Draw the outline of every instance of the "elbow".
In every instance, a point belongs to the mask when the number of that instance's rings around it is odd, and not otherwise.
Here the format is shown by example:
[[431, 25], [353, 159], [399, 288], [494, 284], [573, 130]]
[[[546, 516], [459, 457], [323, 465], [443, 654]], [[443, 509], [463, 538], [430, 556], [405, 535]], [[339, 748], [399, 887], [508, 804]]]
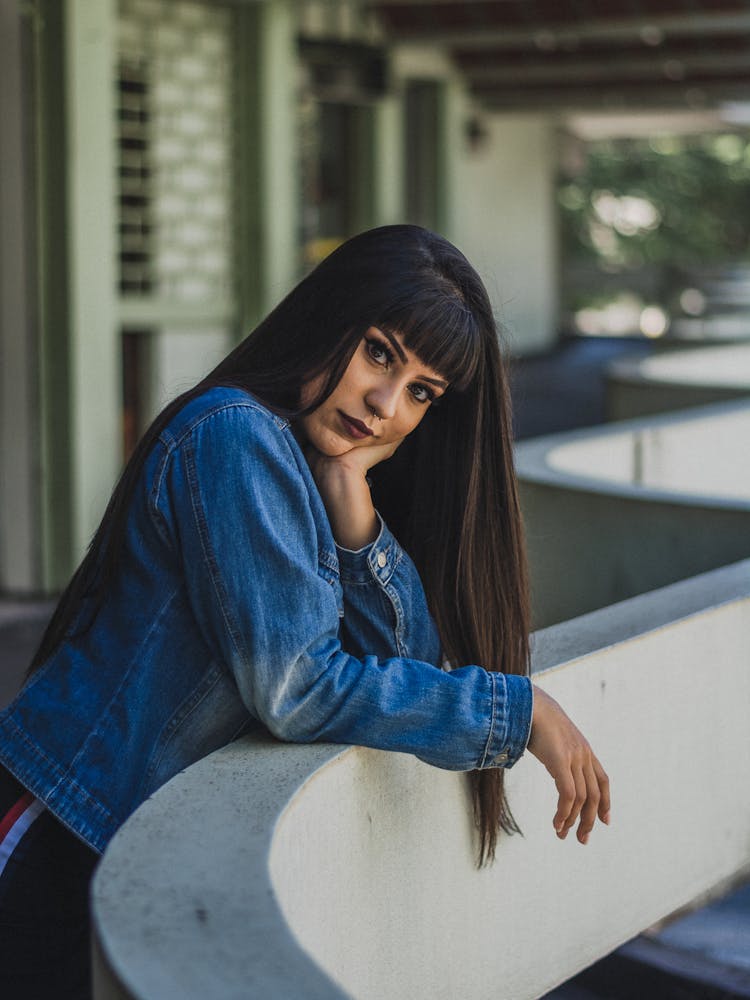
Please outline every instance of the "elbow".
[[[354, 687], [359, 675], [358, 670], [342, 679], [341, 672], [326, 662], [317, 664], [318, 669], [286, 674], [285, 683], [257, 689], [255, 700], [258, 716], [274, 736], [282, 741], [298, 743], [310, 743], [322, 740], [333, 742], [351, 742], [348, 738], [353, 716], [357, 715], [358, 700]], [[346, 658], [345, 663], [355, 662]]]
[[297, 743], [310, 743], [320, 739], [325, 732], [326, 724], [325, 719], [321, 720], [316, 712], [311, 711], [309, 705], [301, 704], [276, 703], [264, 705], [259, 713], [261, 720], [274, 737], [284, 742]]
[[272, 735], [280, 741], [294, 743], [303, 743], [314, 742], [317, 737], [317, 731], [302, 719], [296, 717], [297, 713], [279, 715], [274, 713], [263, 715], [262, 720]]

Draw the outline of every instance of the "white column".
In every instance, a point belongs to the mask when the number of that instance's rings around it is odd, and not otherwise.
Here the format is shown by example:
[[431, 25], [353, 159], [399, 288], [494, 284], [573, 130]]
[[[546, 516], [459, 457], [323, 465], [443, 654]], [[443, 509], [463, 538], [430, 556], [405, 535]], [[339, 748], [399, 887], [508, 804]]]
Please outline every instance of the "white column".
[[468, 116], [465, 90], [463, 84], [453, 76], [446, 78], [444, 83], [441, 131], [441, 142], [443, 149], [442, 189], [440, 193], [442, 219], [444, 234], [466, 252], [461, 242], [462, 235], [461, 222], [464, 200], [468, 193], [464, 187], [461, 172], [465, 151], [465, 124]]
[[115, 23], [114, 0], [66, 0], [66, 94], [67, 100], [70, 333], [71, 371], [72, 534], [74, 559], [80, 559], [102, 515], [121, 464], [121, 425], [120, 352], [116, 320], [115, 142], [114, 89], [116, 76], [114, 34]]
[[295, 106], [295, 87], [297, 63], [295, 5], [287, 0], [273, 0], [262, 5], [262, 12], [258, 22], [260, 32], [259, 49], [261, 60], [259, 88], [261, 131], [259, 138], [261, 161], [261, 201], [263, 246], [255, 249], [265, 255], [264, 284], [262, 294], [264, 309], [269, 311], [289, 290], [296, 280], [298, 197], [296, 167]]
[[30, 219], [28, 209], [33, 190], [33, 176], [26, 161], [24, 143], [24, 99], [21, 54], [21, 22], [18, 3], [13, 0], [0, 0], [0, 159], [2, 163], [2, 182], [0, 186], [0, 589], [20, 593], [40, 588], [40, 548], [38, 468], [37, 342], [31, 309], [30, 276], [28, 272]]
[[377, 102], [374, 112], [375, 117], [374, 122], [374, 212], [375, 224], [380, 225], [402, 222], [404, 207], [404, 178], [403, 103], [398, 95], [390, 94]]

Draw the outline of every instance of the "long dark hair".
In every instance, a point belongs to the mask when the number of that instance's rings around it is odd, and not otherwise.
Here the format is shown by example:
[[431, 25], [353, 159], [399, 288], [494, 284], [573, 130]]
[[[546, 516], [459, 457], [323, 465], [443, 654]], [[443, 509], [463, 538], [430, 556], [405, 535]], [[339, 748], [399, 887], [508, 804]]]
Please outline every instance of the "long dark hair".
[[[163, 428], [183, 405], [212, 386], [233, 386], [248, 390], [268, 406], [293, 418], [316, 409], [337, 385], [365, 331], [371, 326], [402, 334], [407, 347], [449, 381], [451, 387], [390, 460], [371, 469], [374, 502], [418, 568], [447, 659], [453, 666], [476, 662], [491, 670], [527, 674], [529, 614], [523, 532], [512, 458], [510, 396], [491, 305], [482, 282], [464, 256], [449, 241], [417, 226], [387, 226], [360, 234], [340, 246], [309, 275], [203, 380], [169, 404], [149, 427], [127, 463], [87, 553], [62, 596], [29, 670], [41, 666], [67, 635], [89, 628], [117, 570], [131, 498], [146, 458]], [[494, 856], [498, 831], [518, 831], [504, 795], [502, 769], [485, 769], [471, 774], [481, 864]], [[300, 409], [301, 387], [323, 374], [317, 397]]]

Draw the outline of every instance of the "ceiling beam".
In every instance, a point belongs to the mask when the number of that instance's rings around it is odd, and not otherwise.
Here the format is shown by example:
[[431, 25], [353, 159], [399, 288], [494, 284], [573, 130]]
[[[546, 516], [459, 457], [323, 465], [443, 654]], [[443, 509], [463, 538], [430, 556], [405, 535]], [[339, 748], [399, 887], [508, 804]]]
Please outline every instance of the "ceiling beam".
[[647, 57], [652, 58], [687, 58], [708, 53], [715, 57], [750, 52], [750, 36], [733, 34], [713, 37], [708, 47], [702, 39], [671, 37], [656, 46], [649, 46], [639, 39], [616, 43], [593, 43], [579, 40], [575, 46], [542, 50], [537, 47], [518, 49], [497, 48], [467, 49], [452, 47], [452, 55], [458, 64], [468, 69], [494, 65], [500, 56], [505, 65], [526, 65], [529, 61], [562, 64], [576, 64], [583, 60], [595, 59], [604, 60]]
[[680, 82], [698, 74], [725, 76], [745, 73], [750, 82], [750, 50], [744, 53], [722, 54], [715, 55], [709, 52], [695, 52], [688, 56], [671, 57], [668, 52], [652, 52], [639, 57], [600, 59], [582, 59], [577, 63], [556, 64], [555, 59], [502, 66], [502, 52], [498, 52], [498, 63], [493, 66], [472, 67], [468, 65], [461, 66], [462, 73], [470, 84], [512, 84], [524, 86], [540, 83], [582, 83], [626, 78], [658, 80], [663, 79]]
[[667, 81], [638, 84], [631, 81], [623, 81], [616, 87], [580, 86], [535, 87], [527, 90], [521, 86], [502, 88], [483, 87], [473, 88], [472, 92], [487, 110], [506, 111], [540, 111], [549, 110], [570, 112], [594, 109], [624, 111], [636, 108], [661, 108], [703, 110], [726, 102], [747, 99], [748, 80], [726, 79], [720, 83], [708, 82], [687, 85]]
[[[619, 18], [590, 18], [573, 24], [569, 21], [539, 22], [537, 27], [521, 28], [487, 24], [479, 28], [461, 29], [440, 26], [438, 18], [433, 19], [431, 25], [414, 28], [399, 27], [393, 34], [400, 41], [416, 41], [446, 45], [452, 48], [486, 48], [509, 49], [527, 47], [546, 51], [573, 45], [580, 41], [621, 41], [637, 39], [655, 47], [672, 36], [709, 38], [727, 34], [732, 35], [750, 33], [750, 10], [742, 13], [732, 10], [654, 16], [642, 15]], [[374, 4], [380, 10], [388, 27], [387, 4]]]

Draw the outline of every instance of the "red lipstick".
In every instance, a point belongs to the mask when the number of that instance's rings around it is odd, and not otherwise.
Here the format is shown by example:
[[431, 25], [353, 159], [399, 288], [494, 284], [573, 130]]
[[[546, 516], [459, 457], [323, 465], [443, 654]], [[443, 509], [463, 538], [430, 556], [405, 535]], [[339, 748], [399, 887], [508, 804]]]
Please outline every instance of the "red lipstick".
[[338, 412], [343, 426], [348, 436], [357, 439], [368, 437], [373, 435], [373, 431], [365, 424], [361, 421], [354, 418], [339, 410]]

